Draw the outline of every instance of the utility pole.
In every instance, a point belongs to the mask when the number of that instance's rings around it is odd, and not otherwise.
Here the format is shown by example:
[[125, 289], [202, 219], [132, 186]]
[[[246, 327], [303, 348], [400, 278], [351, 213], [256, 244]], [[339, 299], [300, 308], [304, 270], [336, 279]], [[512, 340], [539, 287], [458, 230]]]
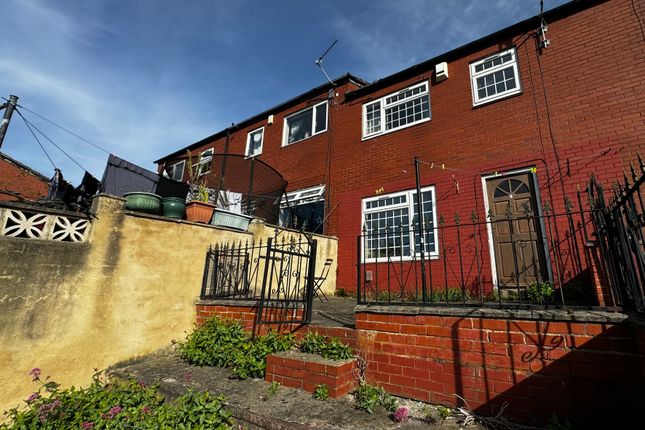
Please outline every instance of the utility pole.
[[18, 97], [14, 95], [10, 95], [8, 102], [4, 103], [5, 104], [0, 105], [0, 110], [4, 108], [5, 110], [2, 120], [0, 124], [0, 148], [1, 148], [11, 117], [15, 108], [17, 104]]

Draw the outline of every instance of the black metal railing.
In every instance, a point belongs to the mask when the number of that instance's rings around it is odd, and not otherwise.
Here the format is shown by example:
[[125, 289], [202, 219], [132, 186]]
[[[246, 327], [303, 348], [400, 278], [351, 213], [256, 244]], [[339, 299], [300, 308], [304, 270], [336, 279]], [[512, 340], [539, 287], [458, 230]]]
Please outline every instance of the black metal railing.
[[639, 153], [639, 173], [630, 162], [630, 175], [624, 173], [623, 181], [614, 184], [612, 188], [613, 199], [609, 204], [605, 202], [604, 188], [593, 175], [588, 188], [590, 202], [594, 210], [594, 225], [599, 246], [606, 265], [607, 276], [614, 301], [625, 309], [645, 313], [645, 206], [642, 186], [645, 181], [645, 164]]
[[[584, 210], [580, 192], [577, 192], [577, 210], [568, 198], [563, 213], [555, 213], [547, 203], [538, 215], [527, 208], [521, 213], [513, 213], [510, 209], [502, 216], [494, 217], [490, 214], [484, 221], [473, 212], [467, 223], [457, 214], [450, 224], [441, 216], [437, 225], [424, 224], [423, 232], [425, 245], [424, 259], [421, 259], [421, 235], [417, 226], [384, 228], [377, 231], [364, 231], [357, 239], [357, 288], [358, 302], [362, 304], [429, 305], [448, 304], [478, 306], [491, 303], [497, 306], [510, 305], [595, 305], [594, 288], [592, 284], [592, 260], [589, 248], [588, 230], [592, 227], [591, 211]], [[503, 230], [507, 241], [501, 246], [493, 244], [492, 232]], [[504, 261], [499, 261], [490, 255], [504, 255]], [[491, 246], [499, 246], [495, 253], [490, 250]]]
[[292, 234], [268, 239], [265, 241], [214, 245], [207, 252], [200, 296], [201, 300], [254, 300], [258, 306], [257, 323], [264, 324], [306, 323], [311, 321], [317, 241], [303, 234]]

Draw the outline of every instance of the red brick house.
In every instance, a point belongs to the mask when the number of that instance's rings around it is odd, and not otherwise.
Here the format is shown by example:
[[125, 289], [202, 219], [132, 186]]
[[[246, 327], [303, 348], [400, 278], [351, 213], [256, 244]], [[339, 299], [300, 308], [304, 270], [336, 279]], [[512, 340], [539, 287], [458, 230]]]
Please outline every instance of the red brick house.
[[49, 179], [40, 173], [3, 153], [0, 153], [0, 201], [18, 201], [22, 199], [31, 200], [36, 200], [41, 199], [47, 196], [49, 183]]
[[[611, 184], [645, 146], [640, 136], [645, 135], [645, 56], [642, 28], [637, 14], [644, 15], [644, 4], [627, 0], [573, 1], [543, 14], [543, 21], [549, 30], [542, 34], [540, 17], [531, 18], [370, 84], [349, 74], [314, 89], [155, 161], [174, 178], [186, 179], [185, 150], [203, 154], [202, 163], [208, 164], [211, 153], [243, 154], [260, 158], [280, 172], [289, 183], [290, 199], [310, 221], [309, 228], [339, 237], [337, 286], [352, 291], [359, 283], [369, 288], [378, 277], [422, 276], [410, 271], [409, 262], [420, 258], [419, 232], [404, 227], [415, 223], [415, 157], [419, 158], [425, 241], [424, 259], [429, 259], [430, 280], [443, 286], [464, 285], [489, 293], [493, 286], [524, 285], [558, 279], [561, 284], [592, 275], [590, 257], [578, 255], [579, 263], [554, 253], [554, 246], [568, 241], [567, 256], [582, 252], [587, 238], [569, 237], [570, 218], [549, 218], [549, 214], [562, 214], [577, 208], [576, 191], [585, 187], [591, 173]], [[501, 220], [529, 212], [535, 221], [525, 223], [512, 219], [523, 246], [516, 248], [501, 224], [485, 223], [489, 219]], [[400, 261], [400, 270], [379, 262], [395, 255]], [[397, 280], [402, 296], [406, 291], [406, 281]], [[470, 222], [477, 225], [467, 232], [462, 226]], [[476, 257], [462, 255], [469, 246]], [[583, 216], [574, 222], [579, 226], [588, 221]], [[357, 239], [364, 228], [369, 236]]]

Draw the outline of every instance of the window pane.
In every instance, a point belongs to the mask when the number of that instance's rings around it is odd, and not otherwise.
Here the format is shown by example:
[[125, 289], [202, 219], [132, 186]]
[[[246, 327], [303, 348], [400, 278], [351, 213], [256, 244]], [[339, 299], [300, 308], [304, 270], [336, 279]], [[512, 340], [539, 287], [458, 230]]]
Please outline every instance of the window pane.
[[419, 114], [418, 116], [422, 119], [429, 118], [430, 114], [429, 107], [429, 97], [427, 94], [420, 97], [392, 107], [386, 108], [386, 121], [385, 128], [388, 130], [416, 122], [415, 121], [415, 110]]
[[[422, 199], [423, 215], [422, 219], [424, 232], [425, 246], [425, 253], [435, 253], [435, 244], [434, 229], [432, 191], [426, 191], [421, 193]], [[413, 222], [415, 226], [414, 233], [415, 252], [420, 252], [420, 234], [418, 212], [418, 207], [416, 193], [412, 193], [412, 197], [414, 202], [414, 217]]]
[[258, 155], [261, 151], [263, 138], [263, 130], [259, 130], [250, 134], [249, 139], [248, 151], [247, 155], [250, 156]]
[[316, 107], [316, 122], [315, 129], [316, 133], [326, 130], [327, 126], [327, 103]]
[[312, 133], [313, 107], [287, 118], [287, 142], [291, 143], [310, 137]]

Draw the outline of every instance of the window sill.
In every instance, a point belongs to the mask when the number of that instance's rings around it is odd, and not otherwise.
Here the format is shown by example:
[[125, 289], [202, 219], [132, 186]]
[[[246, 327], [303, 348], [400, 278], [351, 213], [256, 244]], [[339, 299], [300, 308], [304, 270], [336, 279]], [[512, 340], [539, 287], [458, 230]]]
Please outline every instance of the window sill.
[[[402, 258], [398, 257], [385, 257], [377, 259], [373, 258], [363, 259], [362, 262], [364, 264], [380, 264], [378, 263], [384, 264], [392, 262], [401, 262], [405, 263], [420, 262], [420, 257], [413, 258], [411, 257], [406, 257]], [[440, 256], [437, 254], [433, 254], [429, 255], [426, 255], [424, 261], [439, 260]]]
[[282, 143], [281, 147], [286, 147], [290, 146], [306, 141], [322, 134], [328, 131], [328, 129], [326, 129], [324, 130], [319, 132], [311, 135], [311, 136], [305, 138], [289, 143], [282, 142]]
[[523, 90], [521, 89], [519, 90], [511, 93], [505, 94], [501, 97], [488, 100], [481, 101], [473, 104], [472, 108], [473, 110], [478, 108], [492, 104], [501, 101], [505, 100], [522, 95], [523, 94]]

